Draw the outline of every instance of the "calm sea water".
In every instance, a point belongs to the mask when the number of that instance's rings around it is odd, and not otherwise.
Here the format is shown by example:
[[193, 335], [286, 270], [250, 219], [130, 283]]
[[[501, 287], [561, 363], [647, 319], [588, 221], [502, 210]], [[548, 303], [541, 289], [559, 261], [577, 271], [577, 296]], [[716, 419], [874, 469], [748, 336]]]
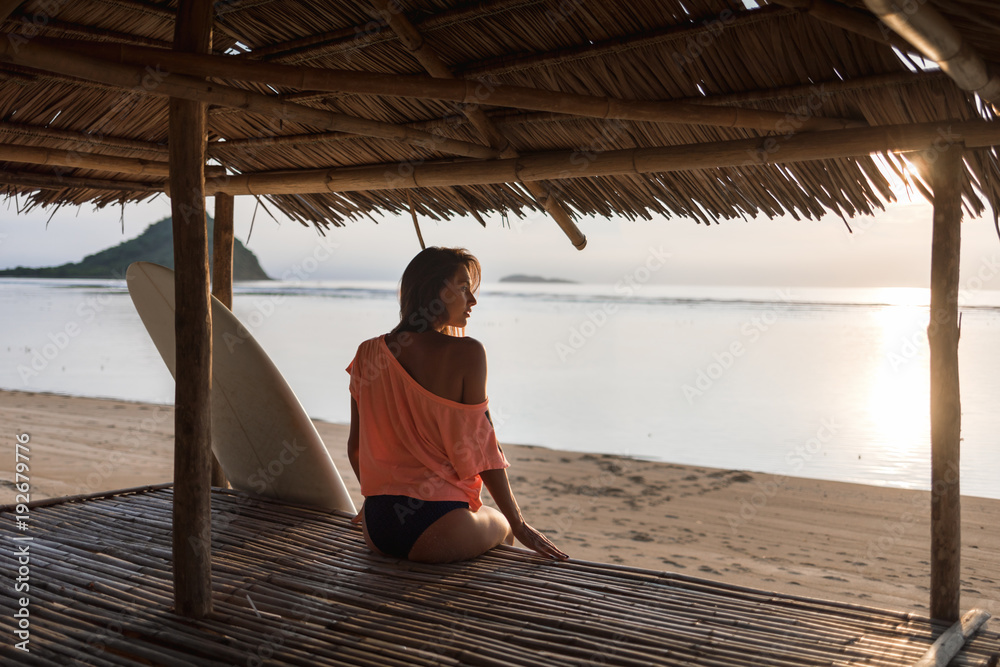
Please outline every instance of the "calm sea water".
[[[490, 406], [502, 441], [589, 452], [621, 454], [681, 463], [909, 488], [929, 489], [929, 398], [926, 290], [910, 289], [703, 288], [642, 285], [507, 285], [484, 285], [467, 333], [483, 341], [488, 353]], [[0, 279], [0, 308], [4, 314], [0, 342], [0, 388], [170, 403], [174, 385], [134, 310], [122, 281]], [[311, 416], [339, 423], [350, 420], [346, 368], [360, 340], [388, 331], [398, 318], [394, 283], [251, 283], [238, 285], [234, 309], [280, 368]], [[965, 290], [960, 351], [963, 415], [962, 492], [1000, 499], [1000, 412], [995, 407], [1000, 396], [1000, 291]]]

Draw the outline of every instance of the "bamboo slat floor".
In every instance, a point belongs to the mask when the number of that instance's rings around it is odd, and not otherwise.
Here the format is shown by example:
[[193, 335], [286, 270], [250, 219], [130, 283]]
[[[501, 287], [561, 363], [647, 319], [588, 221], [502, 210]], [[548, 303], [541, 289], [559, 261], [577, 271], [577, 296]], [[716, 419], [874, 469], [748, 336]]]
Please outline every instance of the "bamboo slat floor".
[[[220, 490], [213, 491], [213, 617], [197, 622], [179, 619], [171, 611], [171, 513], [173, 489], [168, 486], [82, 499], [42, 502], [29, 507], [28, 531], [17, 531], [12, 510], [0, 511], [3, 570], [8, 583], [0, 600], [4, 641], [0, 649], [3, 664], [46, 665], [637, 665], [913, 665], [946, 628], [914, 614], [778, 594], [668, 573], [579, 561], [547, 562], [514, 548], [501, 548], [469, 563], [430, 566], [371, 555], [348, 515], [299, 507]], [[982, 630], [971, 638], [951, 665], [996, 665], [1000, 635]], [[20, 594], [29, 598], [30, 653], [17, 650], [13, 622]], [[13, 594], [13, 581], [19, 566], [15, 547], [28, 545], [29, 592]]]

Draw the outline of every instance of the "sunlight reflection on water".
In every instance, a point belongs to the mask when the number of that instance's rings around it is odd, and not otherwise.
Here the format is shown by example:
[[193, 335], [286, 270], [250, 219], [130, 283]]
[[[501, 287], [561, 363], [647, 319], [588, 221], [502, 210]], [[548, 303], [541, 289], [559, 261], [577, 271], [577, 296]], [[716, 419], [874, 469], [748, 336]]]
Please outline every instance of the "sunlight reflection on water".
[[[797, 302], [786, 303], [776, 290], [672, 287], [647, 290], [645, 299], [616, 300], [612, 289], [574, 285], [565, 287], [484, 289], [468, 330], [489, 350], [491, 406], [501, 440], [581, 451], [625, 454], [689, 464], [915, 488], [929, 487], [929, 397], [926, 290], [795, 291]], [[174, 386], [121, 286], [110, 292], [100, 282], [69, 289], [58, 281], [0, 281], [0, 306], [6, 314], [0, 351], [0, 387], [171, 403]], [[238, 286], [235, 311], [269, 353], [313, 417], [344, 423], [349, 418], [346, 366], [360, 340], [389, 330], [399, 316], [391, 285], [345, 291], [318, 284], [283, 293], [280, 284]], [[963, 408], [963, 492], [1000, 498], [993, 479], [1000, 466], [1000, 417], [994, 407], [1000, 384], [995, 362], [1000, 307], [965, 309], [960, 350]], [[56, 344], [71, 323], [79, 330], [62, 349]], [[1000, 294], [975, 295], [982, 303], [1000, 306]], [[852, 300], [891, 305], [846, 305]], [[54, 352], [52, 359], [37, 360], [42, 351]]]

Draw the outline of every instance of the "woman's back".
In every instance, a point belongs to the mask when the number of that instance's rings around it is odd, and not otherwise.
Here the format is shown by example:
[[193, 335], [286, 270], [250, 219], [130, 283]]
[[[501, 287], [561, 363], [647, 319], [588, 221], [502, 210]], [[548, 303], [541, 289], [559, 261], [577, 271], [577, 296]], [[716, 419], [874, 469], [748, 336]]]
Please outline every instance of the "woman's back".
[[403, 332], [386, 335], [386, 341], [390, 351], [410, 377], [427, 390], [440, 397], [460, 403], [474, 405], [486, 401], [486, 358], [483, 346], [476, 339], [453, 337], [431, 330], [419, 333]]

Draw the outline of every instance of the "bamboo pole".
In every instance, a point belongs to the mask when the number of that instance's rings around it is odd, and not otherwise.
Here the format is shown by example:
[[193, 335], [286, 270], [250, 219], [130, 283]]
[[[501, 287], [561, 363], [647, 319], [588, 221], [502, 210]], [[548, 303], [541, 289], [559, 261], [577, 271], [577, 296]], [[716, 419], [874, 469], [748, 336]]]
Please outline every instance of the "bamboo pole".
[[932, 160], [931, 176], [934, 198], [931, 280], [930, 322], [928, 332], [930, 352], [931, 452], [932, 467], [931, 518], [931, 573], [930, 614], [932, 618], [951, 622], [958, 620], [960, 608], [960, 560], [961, 538], [960, 483], [960, 448], [961, 414], [958, 357], [959, 330], [958, 303], [963, 176], [962, 145], [956, 143], [926, 155]]
[[[38, 38], [38, 42], [51, 49], [58, 47], [120, 66], [141, 66], [188, 75], [242, 80], [298, 89], [429, 99], [479, 106], [484, 104], [529, 110], [553, 112], [592, 118], [704, 125], [769, 130], [787, 122], [787, 113], [762, 110], [712, 106], [685, 102], [629, 100], [538, 89], [483, 81], [388, 74], [273, 64], [224, 56], [173, 53], [149, 47], [73, 40]], [[868, 126], [865, 121], [815, 116], [801, 121], [799, 131], [841, 129]], [[416, 35], [410, 42], [419, 44], [414, 53], [427, 60], [429, 47]], [[442, 73], [448, 70], [441, 62], [431, 66], [434, 72]], [[399, 23], [402, 17], [387, 10], [393, 23]]]
[[804, 11], [816, 19], [860, 35], [874, 41], [895, 47], [905, 53], [914, 51], [914, 46], [891, 31], [886, 29], [884, 25], [869, 13], [862, 10], [857, 10], [829, 0], [772, 0], [775, 4]]
[[[783, 87], [751, 90], [738, 93], [682, 98], [674, 101], [690, 102], [701, 105], [716, 106], [773, 100], [816, 97], [817, 95], [846, 92], [891, 86], [932, 83], [947, 76], [940, 71], [913, 73], [907, 71], [865, 76], [842, 80], [835, 79]], [[340, 141], [352, 137], [348, 134], [331, 132], [230, 139], [224, 142], [213, 142], [209, 147], [210, 155], [221, 154], [246, 146], [271, 146]], [[573, 120], [571, 115], [549, 112], [529, 112], [501, 108], [488, 113], [487, 118], [495, 125], [522, 125]], [[406, 124], [410, 127], [426, 131], [454, 126], [455, 118], [442, 118]], [[287, 101], [308, 102], [328, 97], [328, 92], [306, 92], [284, 96]], [[225, 113], [235, 113], [233, 109], [219, 107], [210, 110], [210, 114]]]
[[165, 144], [160, 144], [121, 137], [105, 135], [96, 136], [91, 134], [58, 129], [24, 123], [4, 122], [0, 120], [0, 133], [46, 138], [97, 147], [119, 148], [163, 154], [167, 154], [167, 148]]
[[870, 10], [923, 55], [937, 63], [946, 74], [963, 90], [969, 91], [994, 104], [1000, 104], [1000, 76], [986, 64], [975, 49], [965, 41], [955, 28], [931, 5], [924, 3], [905, 4], [901, 9], [895, 0], [864, 0]]
[[157, 183], [122, 181], [29, 173], [0, 171], [0, 184], [43, 190], [81, 189], [113, 192], [151, 194], [163, 192], [163, 184]]
[[[212, 281], [213, 295], [224, 305], [232, 311], [233, 288], [234, 211], [234, 199], [232, 195], [217, 193], [215, 197], [215, 209], [213, 243], [213, 272]], [[228, 487], [228, 482], [220, 462], [213, 452], [212, 459], [211, 486], [224, 488]]]
[[[395, 5], [390, 5], [389, 0], [372, 0], [372, 4], [405, 46], [431, 76], [438, 79], [455, 80], [454, 76], [438, 54], [428, 43], [416, 28]], [[553, 192], [549, 184], [543, 181], [525, 183], [525, 187], [536, 201], [549, 213], [578, 250], [583, 250], [587, 243], [586, 237], [573, 221], [559, 199]], [[464, 114], [491, 146], [499, 150], [501, 158], [518, 158], [519, 154], [506, 135], [488, 118], [479, 104], [468, 105], [462, 104], [461, 109]]]
[[[81, 42], [89, 45], [86, 52], [64, 50], [46, 44], [42, 38], [14, 43], [0, 35], [0, 60], [135, 91], [237, 108], [302, 123], [326, 130], [334, 130], [416, 145], [435, 151], [479, 158], [495, 157], [495, 151], [485, 146], [447, 138], [399, 125], [353, 117], [344, 114], [287, 103], [266, 95], [207, 82], [196, 77], [180, 75], [140, 66], [120, 64], [88, 55], [101, 48], [90, 42]], [[155, 50], [165, 59], [177, 53]], [[203, 76], [220, 76], [217, 72], [205, 70]]]
[[74, 35], [105, 40], [163, 48], [171, 48], [171, 42], [132, 33], [122, 32], [69, 22], [50, 17], [48, 16], [45, 24], [46, 32], [51, 35], [51, 31], [63, 33], [67, 35]]
[[983, 610], [974, 609], [966, 613], [961, 619], [957, 621], [944, 633], [940, 636], [920, 660], [914, 663], [913, 667], [947, 667], [955, 656], [960, 653], [967, 640], [981, 628], [990, 619], [991, 614]]
[[[206, 106], [196, 100], [171, 98], [169, 102], [169, 144], [172, 221], [174, 234], [176, 359], [175, 411], [174, 503], [172, 536], [175, 614], [191, 618], [204, 618], [212, 613], [211, 578], [211, 389], [212, 349], [204, 170], [206, 145]], [[174, 35], [174, 49], [207, 51], [212, 43], [213, 0], [180, 0]]]
[[84, 169], [162, 177], [169, 176], [169, 166], [168, 162], [111, 156], [88, 152], [37, 147], [13, 144], [0, 144], [0, 161], [6, 161], [63, 167], [68, 169], [57, 170], [57, 174], [73, 169]]
[[293, 194], [454, 186], [466, 186], [539, 180], [555, 180], [747, 166], [866, 156], [875, 153], [917, 151], [936, 141], [962, 141], [969, 147], [1000, 145], [1000, 124], [982, 121], [967, 121], [947, 124], [931, 123], [875, 127], [857, 130], [803, 133], [784, 140], [780, 137], [610, 151], [589, 156], [583, 161], [576, 152], [558, 151], [534, 154], [518, 158], [454, 163], [439, 161], [399, 169], [397, 165], [380, 165], [349, 168], [246, 173], [211, 182], [211, 190], [233, 194]]
[[0, 22], [6, 20], [25, 0], [2, 0], [0, 3]]
[[[372, 20], [363, 25], [356, 25], [276, 43], [261, 46], [253, 51], [253, 58], [269, 59], [283, 59], [290, 56], [306, 59], [320, 51], [325, 52], [347, 46], [354, 48], [366, 47], [378, 41], [386, 41], [387, 37], [381, 33], [387, 26], [383, 20]], [[487, 15], [492, 15], [527, 4], [534, 4], [535, 0], [485, 0], [471, 5], [465, 4], [428, 16], [418, 24], [424, 29], [438, 28], [450, 25], [455, 25]]]

